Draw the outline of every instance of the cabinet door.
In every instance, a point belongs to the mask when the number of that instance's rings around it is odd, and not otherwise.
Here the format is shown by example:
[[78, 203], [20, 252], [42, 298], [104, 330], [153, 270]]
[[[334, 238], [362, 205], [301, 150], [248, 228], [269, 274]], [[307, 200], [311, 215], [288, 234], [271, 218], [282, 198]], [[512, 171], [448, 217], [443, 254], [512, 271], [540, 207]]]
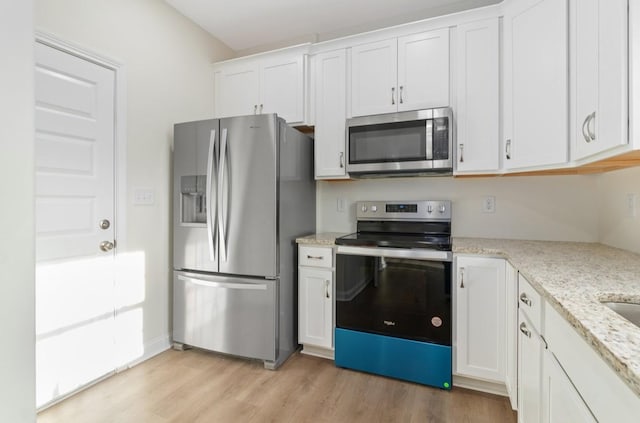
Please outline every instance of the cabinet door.
[[397, 112], [397, 39], [394, 39], [352, 47], [351, 56], [352, 60], [351, 67], [351, 116], [360, 116], [393, 112]]
[[560, 423], [573, 422], [588, 423], [597, 421], [593, 416], [591, 412], [552, 353], [545, 349], [542, 369], [543, 379], [543, 385], [542, 389], [543, 395], [542, 404], [543, 416], [542, 423]]
[[505, 144], [504, 165], [506, 169], [542, 167], [566, 163], [568, 156], [568, 9], [567, 0], [513, 0], [506, 6], [504, 19], [505, 29], [504, 45], [505, 63], [505, 81], [504, 120]]
[[505, 322], [506, 314], [505, 291], [505, 261], [501, 259], [470, 257], [457, 257], [456, 309], [456, 354], [457, 374], [501, 383], [505, 383]]
[[500, 146], [499, 131], [499, 119], [500, 115], [499, 94], [500, 89], [499, 76], [499, 25], [497, 17], [458, 26], [457, 31], [457, 110], [456, 114], [458, 147], [456, 168], [458, 172], [495, 171], [499, 169]]
[[535, 330], [522, 311], [519, 311], [518, 356], [518, 423], [540, 423], [542, 414], [541, 394], [543, 341]]
[[300, 123], [304, 121], [304, 58], [300, 55], [293, 57], [284, 59], [270, 60], [261, 64], [260, 69], [260, 100], [258, 108], [259, 113], [276, 113], [289, 123]]
[[445, 107], [449, 105], [449, 28], [402, 37], [398, 39], [398, 89], [397, 97], [398, 111], [416, 110], [428, 108]]
[[346, 114], [346, 49], [316, 55], [313, 59], [313, 64], [315, 87], [315, 135], [314, 139], [315, 157], [315, 173], [316, 179], [345, 177], [346, 173], [345, 162], [346, 156], [345, 152], [346, 140], [345, 124]]
[[517, 410], [518, 391], [517, 386], [517, 373], [518, 315], [518, 272], [510, 263], [506, 262], [505, 282], [506, 288], [505, 292], [506, 310], [506, 373], [505, 382], [512, 409]]
[[326, 348], [333, 348], [333, 286], [332, 279], [333, 275], [331, 270], [303, 267], [299, 267], [299, 332], [298, 337], [300, 343], [313, 345]]
[[574, 141], [573, 159], [581, 159], [623, 144], [627, 144], [627, 81], [627, 42], [628, 38], [627, 23], [627, 0], [574, 0], [572, 4], [573, 46], [575, 42], [575, 66], [571, 73], [575, 83], [575, 118], [572, 134]]
[[259, 102], [259, 80], [258, 76], [259, 70], [257, 63], [252, 62], [244, 64], [227, 65], [218, 70], [215, 74], [215, 117], [219, 118], [226, 117], [247, 115], [256, 113]]

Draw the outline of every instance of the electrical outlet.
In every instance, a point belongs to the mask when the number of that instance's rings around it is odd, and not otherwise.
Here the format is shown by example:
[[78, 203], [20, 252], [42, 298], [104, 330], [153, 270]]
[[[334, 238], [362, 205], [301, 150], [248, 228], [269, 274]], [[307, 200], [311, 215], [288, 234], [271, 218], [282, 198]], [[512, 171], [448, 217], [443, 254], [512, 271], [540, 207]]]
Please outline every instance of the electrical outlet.
[[346, 208], [346, 202], [345, 198], [338, 198], [337, 201], [337, 211], [340, 212], [345, 212]]
[[495, 196], [485, 196], [483, 199], [482, 205], [482, 209], [483, 213], [495, 213], [496, 201]]
[[627, 216], [633, 218], [637, 217], [637, 197], [635, 193], [628, 193], [627, 196]]

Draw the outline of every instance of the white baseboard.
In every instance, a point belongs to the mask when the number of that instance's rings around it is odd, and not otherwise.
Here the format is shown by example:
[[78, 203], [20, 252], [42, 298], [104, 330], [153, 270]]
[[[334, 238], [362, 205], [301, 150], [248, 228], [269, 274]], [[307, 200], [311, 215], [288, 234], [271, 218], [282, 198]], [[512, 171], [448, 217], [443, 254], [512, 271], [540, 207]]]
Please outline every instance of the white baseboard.
[[502, 396], [508, 396], [507, 390], [505, 385], [498, 383], [485, 381], [458, 375], [453, 375], [453, 386], [492, 394]]
[[314, 356], [327, 359], [334, 360], [334, 350], [328, 349], [323, 348], [310, 345], [303, 345], [303, 350], [302, 348], [301, 353], [308, 355]]
[[115, 371], [120, 372], [127, 369], [135, 366], [167, 350], [171, 347], [171, 337], [168, 333], [150, 340], [144, 343], [142, 356], [139, 357], [130, 362], [124, 364]]

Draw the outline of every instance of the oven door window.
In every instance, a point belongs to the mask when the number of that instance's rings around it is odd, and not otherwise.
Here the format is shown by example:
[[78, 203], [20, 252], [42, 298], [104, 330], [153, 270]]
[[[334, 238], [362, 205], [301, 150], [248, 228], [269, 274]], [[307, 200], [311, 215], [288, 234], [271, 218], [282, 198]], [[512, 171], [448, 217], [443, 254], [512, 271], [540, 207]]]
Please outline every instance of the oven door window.
[[337, 254], [336, 273], [336, 323], [338, 327], [348, 329], [435, 343], [443, 345], [451, 345], [451, 263], [447, 262], [401, 259]]
[[349, 163], [354, 164], [359, 164], [385, 162], [422, 161], [427, 159], [426, 120], [415, 120], [417, 121], [377, 124], [349, 128]]

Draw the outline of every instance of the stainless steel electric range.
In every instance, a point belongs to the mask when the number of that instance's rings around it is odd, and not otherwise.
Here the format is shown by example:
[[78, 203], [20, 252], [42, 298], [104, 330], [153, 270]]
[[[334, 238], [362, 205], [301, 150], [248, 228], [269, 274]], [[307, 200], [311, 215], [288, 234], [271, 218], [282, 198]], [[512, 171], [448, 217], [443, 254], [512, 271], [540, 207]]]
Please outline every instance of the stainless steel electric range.
[[335, 361], [337, 366], [393, 377], [445, 389], [451, 389], [452, 302], [451, 201], [366, 201], [357, 203], [357, 232], [337, 239], [336, 272], [336, 306]]

